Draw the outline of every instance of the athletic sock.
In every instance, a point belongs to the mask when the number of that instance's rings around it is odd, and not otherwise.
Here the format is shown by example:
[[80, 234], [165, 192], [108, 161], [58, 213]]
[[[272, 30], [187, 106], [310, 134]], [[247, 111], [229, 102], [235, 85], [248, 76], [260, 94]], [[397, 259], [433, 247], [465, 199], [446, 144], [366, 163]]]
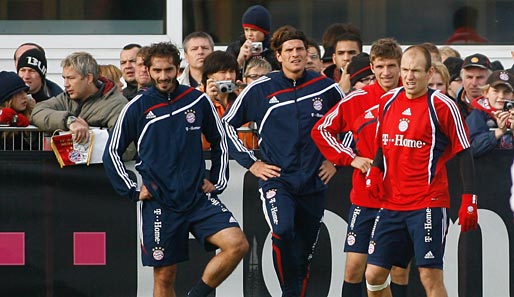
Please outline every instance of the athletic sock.
[[392, 282], [391, 281], [390, 286], [392, 292], [392, 296], [395, 297], [406, 297], [407, 295], [407, 285], [400, 285]]
[[358, 297], [362, 296], [362, 282], [358, 283], [349, 283], [345, 281], [344, 280], [342, 291], [342, 297]]
[[198, 283], [190, 290], [187, 296], [192, 297], [204, 297], [214, 290], [214, 289], [205, 284], [201, 278]]

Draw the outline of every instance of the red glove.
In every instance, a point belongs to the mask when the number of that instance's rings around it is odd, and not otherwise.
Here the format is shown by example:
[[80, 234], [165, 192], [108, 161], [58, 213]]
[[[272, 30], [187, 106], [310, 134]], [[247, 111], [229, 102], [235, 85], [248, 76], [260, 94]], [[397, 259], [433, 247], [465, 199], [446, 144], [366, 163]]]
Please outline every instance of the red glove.
[[13, 118], [17, 113], [14, 109], [10, 108], [3, 108], [1, 109], [0, 110], [0, 123], [2, 124], [6, 124], [10, 125], [13, 119]]
[[461, 232], [465, 232], [476, 229], [477, 227], [478, 216], [477, 211], [477, 195], [471, 194], [463, 194], [462, 197], [461, 206], [459, 212], [459, 225], [461, 225]]
[[30, 123], [27, 117], [22, 114], [18, 114], [17, 123], [17, 127], [27, 127]]
[[383, 199], [384, 195], [383, 180], [383, 174], [378, 167], [372, 166], [368, 172], [366, 178], [366, 188], [369, 192], [370, 196], [376, 199]]

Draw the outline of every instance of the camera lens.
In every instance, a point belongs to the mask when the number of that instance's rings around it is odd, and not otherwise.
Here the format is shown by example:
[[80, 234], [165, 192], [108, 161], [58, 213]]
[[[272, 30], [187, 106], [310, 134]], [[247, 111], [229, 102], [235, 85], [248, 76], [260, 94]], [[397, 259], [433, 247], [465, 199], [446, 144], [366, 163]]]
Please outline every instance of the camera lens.
[[220, 89], [220, 90], [222, 93], [226, 93], [227, 91], [227, 87], [226, 86], [222, 86]]

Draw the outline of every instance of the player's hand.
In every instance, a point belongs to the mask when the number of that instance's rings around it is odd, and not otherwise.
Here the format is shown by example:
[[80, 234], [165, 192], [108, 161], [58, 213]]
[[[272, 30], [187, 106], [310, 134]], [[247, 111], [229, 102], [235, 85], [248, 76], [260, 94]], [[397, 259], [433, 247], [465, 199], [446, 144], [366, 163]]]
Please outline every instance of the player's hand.
[[383, 174], [378, 167], [372, 166], [369, 170], [366, 177], [366, 188], [368, 191], [371, 197], [377, 199], [383, 199], [384, 195], [383, 180]]
[[146, 200], [150, 200], [152, 197], [151, 193], [148, 190], [145, 185], [142, 185], [140, 190], [139, 199], [141, 201]]
[[249, 171], [257, 177], [265, 181], [269, 179], [267, 178], [279, 177], [280, 175], [281, 168], [277, 166], [268, 164], [259, 160], [258, 159], [249, 169]]
[[89, 126], [87, 122], [83, 119], [79, 117], [78, 117], [74, 122], [69, 125], [69, 129], [71, 133], [75, 135], [75, 136], [74, 140], [79, 143], [84, 143], [88, 141], [89, 137]]
[[462, 194], [462, 198], [461, 205], [459, 212], [459, 225], [461, 225], [461, 232], [465, 232], [476, 229], [478, 221], [477, 204], [477, 195], [471, 194]]
[[370, 168], [371, 168], [373, 161], [373, 160], [368, 158], [357, 156], [353, 159], [353, 160], [350, 165], [355, 168], [361, 170], [362, 173], [367, 173]]
[[205, 179], [203, 180], [202, 191], [205, 193], [210, 193], [216, 190], [216, 188], [213, 183], [208, 180], [209, 179]]
[[[348, 93], [351, 87], [350, 74], [349, 75], [344, 67], [343, 66], [340, 80], [338, 83], [340, 87], [344, 92], [344, 93]], [[348, 65], [344, 66], [347, 67]]]
[[332, 163], [327, 160], [324, 160], [320, 166], [318, 175], [325, 185], [326, 184], [327, 184], [336, 173], [337, 171], [336, 167]]

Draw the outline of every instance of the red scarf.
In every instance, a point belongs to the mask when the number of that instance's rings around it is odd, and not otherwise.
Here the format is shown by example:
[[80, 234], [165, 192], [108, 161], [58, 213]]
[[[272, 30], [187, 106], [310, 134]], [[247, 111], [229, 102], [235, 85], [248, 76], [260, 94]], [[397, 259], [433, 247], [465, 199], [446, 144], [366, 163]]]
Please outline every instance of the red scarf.
[[474, 108], [482, 111], [489, 115], [492, 118], [496, 120], [496, 118], [494, 112], [498, 111], [497, 110], [491, 106], [488, 99], [484, 97], [479, 97], [475, 99], [474, 99], [471, 104]]

